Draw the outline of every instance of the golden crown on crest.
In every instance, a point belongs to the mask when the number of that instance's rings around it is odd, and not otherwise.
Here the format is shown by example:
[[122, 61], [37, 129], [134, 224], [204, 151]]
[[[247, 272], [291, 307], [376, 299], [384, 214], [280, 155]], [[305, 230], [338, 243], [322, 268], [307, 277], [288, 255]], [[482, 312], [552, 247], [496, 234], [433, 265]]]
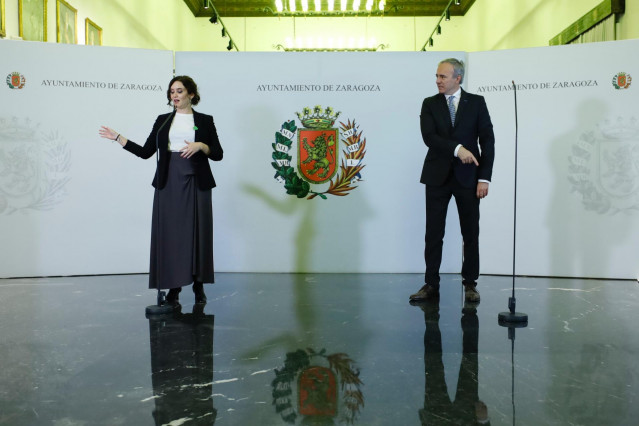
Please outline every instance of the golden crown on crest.
[[311, 111], [311, 107], [305, 107], [302, 111], [302, 113], [296, 111], [296, 114], [302, 123], [306, 128], [331, 128], [341, 112], [334, 113], [333, 107], [326, 107], [323, 111], [321, 105], [316, 105]]

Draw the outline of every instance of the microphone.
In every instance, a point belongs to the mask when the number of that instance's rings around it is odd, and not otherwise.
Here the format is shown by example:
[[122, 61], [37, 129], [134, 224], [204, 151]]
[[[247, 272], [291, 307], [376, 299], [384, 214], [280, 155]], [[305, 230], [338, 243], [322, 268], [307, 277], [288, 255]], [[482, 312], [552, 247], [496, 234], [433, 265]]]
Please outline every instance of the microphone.
[[169, 114], [162, 124], [158, 129], [156, 133], [156, 163], [159, 162], [159, 134], [162, 129], [170, 119], [171, 119], [175, 116], [176, 112], [176, 110], [173, 111], [173, 112]]

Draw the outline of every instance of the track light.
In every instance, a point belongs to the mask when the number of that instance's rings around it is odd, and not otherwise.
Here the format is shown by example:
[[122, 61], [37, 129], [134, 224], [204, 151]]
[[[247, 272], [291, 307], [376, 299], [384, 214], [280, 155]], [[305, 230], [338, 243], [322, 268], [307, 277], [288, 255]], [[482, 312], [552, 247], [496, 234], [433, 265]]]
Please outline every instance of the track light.
[[[427, 47], [431, 47], [435, 44], [433, 39], [434, 35], [442, 35], [442, 30], [441, 23], [444, 19], [449, 22], [451, 18], [451, 13], [450, 8], [452, 4], [453, 4], [453, 0], [449, 0], [448, 4], [445, 8], [443, 13], [440, 16], [438, 21], [424, 44], [420, 50], [425, 52]], [[461, 4], [461, 0], [455, 0], [454, 2], [456, 6], [457, 5]]]
[[222, 27], [221, 33], [222, 37], [226, 37], [226, 31], [225, 27]]
[[217, 14], [215, 14], [208, 20], [213, 24], [217, 24], [218, 22], [218, 18]]
[[204, 9], [208, 9], [209, 7], [209, 2], [208, 0], [204, 0]]
[[233, 42], [230, 40], [228, 45], [227, 48], [228, 51], [232, 50], [233, 46]]

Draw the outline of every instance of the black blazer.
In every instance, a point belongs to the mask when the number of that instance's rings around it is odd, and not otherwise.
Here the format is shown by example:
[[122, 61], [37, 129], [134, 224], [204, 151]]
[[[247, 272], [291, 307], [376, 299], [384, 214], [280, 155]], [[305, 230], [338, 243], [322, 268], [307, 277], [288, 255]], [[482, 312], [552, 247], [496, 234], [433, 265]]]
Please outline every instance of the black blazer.
[[[195, 133], [195, 141], [204, 143], [211, 149], [208, 158], [201, 150], [191, 157], [194, 164], [197, 184], [200, 189], [211, 189], [216, 186], [208, 160], [220, 161], [223, 157], [223, 151], [219, 141], [212, 116], [193, 111], [194, 119], [194, 124], [197, 129]], [[149, 159], [156, 151], [156, 135], [158, 141], [160, 154], [158, 166], [152, 184], [155, 188], [162, 189], [166, 184], [171, 156], [168, 150], [169, 132], [175, 112], [159, 115], [145, 144], [141, 146], [129, 140], [123, 148], [143, 159]]]
[[[484, 98], [478, 95], [470, 94], [462, 90], [453, 128], [445, 96], [441, 93], [423, 100], [420, 118], [420, 124], [423, 141], [429, 147], [423, 166], [420, 182], [424, 184], [438, 186], [444, 183], [452, 170], [459, 183], [465, 187], [471, 188], [477, 185], [478, 179], [491, 180], [494, 157], [494, 147], [495, 141], [492, 124]], [[474, 163], [464, 164], [453, 154], [457, 144], [461, 144], [477, 158], [479, 168]]]

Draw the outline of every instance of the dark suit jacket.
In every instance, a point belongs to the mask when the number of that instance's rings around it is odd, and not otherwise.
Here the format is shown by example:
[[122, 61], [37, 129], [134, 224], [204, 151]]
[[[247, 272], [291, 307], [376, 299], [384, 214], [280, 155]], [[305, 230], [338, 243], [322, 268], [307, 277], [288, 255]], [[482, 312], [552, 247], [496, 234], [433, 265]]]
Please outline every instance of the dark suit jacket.
[[[201, 150], [191, 157], [196, 173], [196, 180], [199, 188], [204, 190], [211, 189], [216, 186], [208, 160], [220, 161], [223, 157], [223, 151], [218, 138], [212, 116], [193, 111], [194, 119], [194, 124], [197, 129], [195, 133], [195, 141], [204, 143], [211, 149], [208, 158]], [[171, 156], [168, 150], [169, 132], [175, 112], [158, 116], [151, 132], [145, 144], [141, 146], [130, 140], [125, 144], [124, 149], [144, 159], [150, 158], [156, 151], [156, 136], [159, 146], [160, 155], [158, 166], [152, 184], [155, 188], [162, 189], [166, 184]]]
[[[456, 116], [454, 128], [452, 123], [444, 94], [440, 94], [424, 99], [422, 106], [420, 118], [421, 131], [424, 142], [429, 148], [423, 166], [420, 182], [428, 185], [439, 186], [444, 183], [452, 170], [459, 183], [465, 187], [471, 188], [477, 185], [478, 179], [491, 180], [494, 157], [494, 144], [495, 140], [491, 121], [484, 98], [478, 95], [470, 94], [462, 90]], [[479, 163], [479, 168], [474, 163], [464, 164], [453, 154], [457, 144], [461, 144], [473, 154]]]

